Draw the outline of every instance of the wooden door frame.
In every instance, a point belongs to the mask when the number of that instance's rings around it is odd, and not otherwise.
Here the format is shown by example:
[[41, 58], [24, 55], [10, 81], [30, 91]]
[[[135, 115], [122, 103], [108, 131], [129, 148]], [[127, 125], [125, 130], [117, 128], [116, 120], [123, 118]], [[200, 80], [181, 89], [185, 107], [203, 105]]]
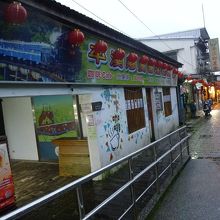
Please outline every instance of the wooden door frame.
[[151, 137], [151, 142], [155, 141], [155, 137], [154, 124], [153, 110], [152, 105], [151, 92], [151, 88], [147, 88], [145, 89], [146, 93], [147, 108], [148, 110], [148, 119], [150, 122], [151, 130], [150, 139]]

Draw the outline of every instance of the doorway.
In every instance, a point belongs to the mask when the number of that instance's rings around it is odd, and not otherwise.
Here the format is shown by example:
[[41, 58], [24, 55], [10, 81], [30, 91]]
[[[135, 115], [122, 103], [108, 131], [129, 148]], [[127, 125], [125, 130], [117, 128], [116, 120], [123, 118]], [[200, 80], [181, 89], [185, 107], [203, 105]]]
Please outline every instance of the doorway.
[[4, 121], [3, 116], [2, 103], [2, 99], [0, 99], [0, 136], [5, 136], [5, 132]]
[[154, 125], [153, 115], [152, 104], [151, 94], [151, 90], [150, 88], [146, 88], [146, 95], [147, 101], [148, 113], [148, 117], [150, 129], [150, 136], [151, 142], [155, 141]]

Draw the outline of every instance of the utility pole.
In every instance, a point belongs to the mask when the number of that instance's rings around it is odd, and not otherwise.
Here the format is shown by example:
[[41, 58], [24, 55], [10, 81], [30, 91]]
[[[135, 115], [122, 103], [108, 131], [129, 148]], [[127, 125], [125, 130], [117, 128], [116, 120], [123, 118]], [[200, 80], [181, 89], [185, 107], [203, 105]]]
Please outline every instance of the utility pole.
[[205, 17], [203, 5], [202, 3], [202, 10], [203, 18], [203, 22], [204, 28], [206, 26], [205, 23]]

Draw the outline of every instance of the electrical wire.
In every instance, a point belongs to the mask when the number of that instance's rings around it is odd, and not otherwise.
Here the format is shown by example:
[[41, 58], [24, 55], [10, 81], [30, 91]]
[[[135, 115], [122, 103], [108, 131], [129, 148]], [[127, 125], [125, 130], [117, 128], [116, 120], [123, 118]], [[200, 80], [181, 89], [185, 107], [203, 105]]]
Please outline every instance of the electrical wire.
[[[141, 23], [154, 35], [165, 45], [171, 50], [173, 50], [169, 45], [160, 38], [160, 36], [159, 36], [152, 31], [137, 15], [133, 12], [120, 0], [117, 1], [132, 14], [137, 20]], [[177, 54], [177, 56], [193, 67], [195, 68], [195, 66], [191, 63], [186, 60], [182, 57]]]
[[122, 33], [127, 36], [131, 38], [133, 38], [116, 27], [105, 20], [98, 16], [94, 13], [82, 5], [77, 2], [78, 1], [72, 0], [71, 1], [73, 2], [78, 5], [78, 6], [82, 8], [94, 16], [108, 25], [114, 29], [120, 32], [121, 33]]
[[[117, 1], [132, 14], [137, 20], [141, 23], [156, 37], [165, 45], [171, 50], [173, 50], [173, 48], [172, 48], [165, 42], [159, 37], [161, 36], [159, 36], [152, 31], [141, 19], [133, 12], [120, 0]], [[127, 36], [131, 38], [133, 37], [130, 36], [126, 33], [125, 33], [116, 27], [105, 20], [98, 16], [94, 13], [76, 1], [74, 0], [70, 0], [73, 2], [83, 9], [85, 10], [94, 16], [108, 25], [114, 29]], [[179, 55], [177, 53], [177, 56], [193, 67], [195, 68], [195, 66], [189, 62]]]

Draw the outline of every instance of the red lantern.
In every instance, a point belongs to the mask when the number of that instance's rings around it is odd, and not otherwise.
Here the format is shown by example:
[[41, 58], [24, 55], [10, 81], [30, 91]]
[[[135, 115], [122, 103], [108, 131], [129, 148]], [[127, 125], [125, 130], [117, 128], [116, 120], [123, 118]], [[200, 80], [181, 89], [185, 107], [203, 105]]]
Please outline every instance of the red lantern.
[[171, 65], [168, 65], [168, 69], [170, 72], [173, 68]]
[[148, 64], [151, 66], [155, 66], [156, 64], [156, 60], [152, 58], [150, 58]]
[[105, 41], [101, 40], [97, 41], [99, 42], [96, 42], [95, 46], [94, 44], [94, 49], [95, 53], [105, 53], [107, 51], [108, 47], [107, 43]]
[[129, 54], [127, 58], [128, 62], [129, 62], [133, 63], [137, 61], [138, 57], [138, 55], [137, 54], [132, 52], [132, 53]]
[[161, 68], [163, 67], [163, 62], [158, 60], [156, 62], [156, 67]]
[[154, 65], [155, 67], [159, 67], [159, 61], [157, 60], [155, 60], [155, 64]]
[[181, 78], [183, 77], [183, 73], [182, 73], [178, 71], [178, 77]]
[[147, 64], [149, 61], [149, 57], [145, 55], [143, 55], [140, 59], [140, 63], [143, 64]]
[[190, 80], [192, 80], [192, 76], [190, 75], [185, 79], [189, 81]]
[[168, 64], [164, 63], [163, 62], [163, 67], [162, 68], [166, 70], [170, 70], [170, 68]]
[[115, 59], [122, 60], [123, 59], [125, 55], [125, 51], [123, 49], [119, 48], [118, 49], [114, 51], [112, 55]]
[[173, 69], [173, 73], [177, 75], [178, 74], [178, 70], [177, 69]]
[[27, 17], [27, 12], [25, 8], [21, 5], [21, 3], [14, 1], [13, 3], [9, 4], [5, 11], [5, 19], [7, 23], [16, 24], [20, 24], [24, 23]]
[[193, 80], [192, 83], [192, 85], [195, 85], [198, 81], [197, 80]]
[[83, 33], [78, 29], [75, 29], [69, 33], [68, 37], [68, 41], [71, 45], [78, 46], [83, 43], [83, 42], [85, 38]]

